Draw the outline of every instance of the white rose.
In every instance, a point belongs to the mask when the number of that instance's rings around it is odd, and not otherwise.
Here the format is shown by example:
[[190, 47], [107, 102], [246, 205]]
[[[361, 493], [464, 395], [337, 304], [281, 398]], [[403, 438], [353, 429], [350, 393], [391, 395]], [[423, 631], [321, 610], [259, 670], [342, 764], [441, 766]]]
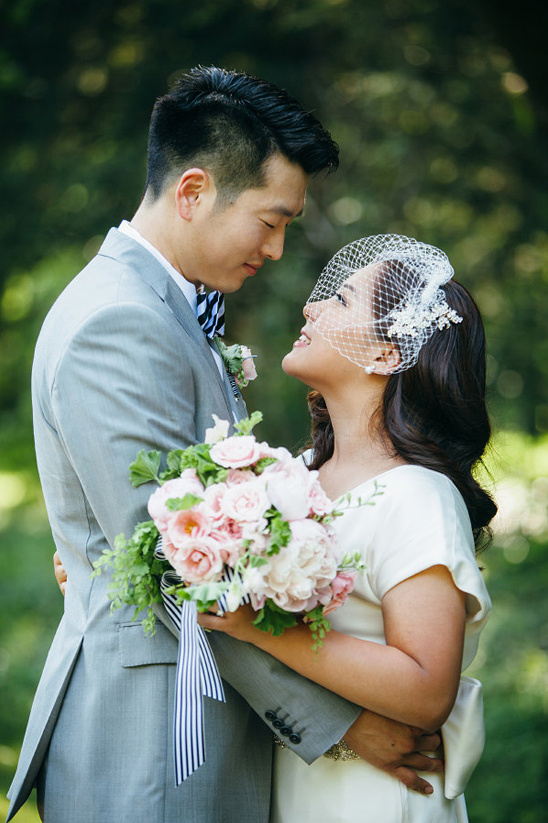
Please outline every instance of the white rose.
[[309, 495], [309, 471], [301, 460], [292, 459], [291, 461], [281, 461], [266, 468], [263, 474], [271, 503], [279, 510], [283, 518], [288, 521], [300, 520], [306, 518], [310, 512]]

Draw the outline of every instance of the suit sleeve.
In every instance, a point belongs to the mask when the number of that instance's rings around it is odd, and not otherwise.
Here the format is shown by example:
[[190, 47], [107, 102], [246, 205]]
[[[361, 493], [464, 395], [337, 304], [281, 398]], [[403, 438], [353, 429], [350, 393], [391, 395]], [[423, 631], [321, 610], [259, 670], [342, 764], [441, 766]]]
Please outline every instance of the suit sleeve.
[[[194, 353], [182, 344], [179, 332], [155, 312], [145, 306], [116, 304], [102, 309], [73, 340], [57, 370], [53, 393], [53, 406], [57, 427], [94, 517], [111, 546], [117, 533], [131, 534], [136, 523], [147, 519], [146, 502], [150, 493], [149, 485], [133, 490], [128, 479], [128, 468], [139, 450], [182, 448], [196, 441], [194, 408], [196, 402]], [[228, 637], [218, 635], [211, 638], [221, 673], [274, 731], [272, 712], [294, 733], [283, 738], [304, 761], [311, 762], [341, 738], [360, 713], [361, 709], [295, 673], [264, 652]]]
[[[221, 674], [246, 700], [272, 730], [298, 755], [308, 763], [312, 763], [335, 743], [339, 741], [361, 713], [362, 709], [287, 668], [273, 657], [249, 644], [234, 639], [225, 634], [211, 632], [209, 638]], [[276, 721], [281, 721], [283, 731], [276, 727]]]

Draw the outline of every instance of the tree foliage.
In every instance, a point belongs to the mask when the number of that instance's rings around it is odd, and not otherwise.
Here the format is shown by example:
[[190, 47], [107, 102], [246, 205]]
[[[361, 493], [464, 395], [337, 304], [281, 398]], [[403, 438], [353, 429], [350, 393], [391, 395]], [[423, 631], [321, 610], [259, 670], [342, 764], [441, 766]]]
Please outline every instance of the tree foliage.
[[[546, 106], [544, 44], [548, 7], [526, 0], [517, 8], [507, 0], [374, 0], [207, 0], [187, 5], [168, 0], [97, 0], [75, 6], [71, 0], [13, 0], [0, 6], [0, 198], [3, 208], [0, 230], [0, 528], [4, 550], [0, 634], [0, 686], [3, 692], [0, 757], [7, 781], [40, 668], [60, 609], [50, 568], [51, 543], [39, 497], [32, 443], [29, 386], [33, 347], [43, 316], [61, 289], [95, 252], [108, 229], [134, 213], [143, 190], [148, 119], [152, 105], [179, 73], [201, 63], [242, 69], [280, 84], [318, 115], [341, 146], [341, 166], [336, 175], [311, 181], [305, 217], [290, 228], [283, 261], [268, 266], [229, 301], [227, 342], [242, 341], [256, 352], [260, 379], [245, 389], [249, 407], [266, 411], [261, 436], [295, 449], [305, 440], [308, 424], [304, 389], [284, 376], [278, 364], [301, 328], [300, 310], [318, 273], [334, 251], [356, 237], [385, 232], [404, 233], [442, 247], [482, 308], [488, 332], [490, 394], [496, 430], [514, 430], [523, 450], [538, 457], [537, 439], [548, 430], [548, 349], [544, 313], [548, 305], [547, 154], [548, 110]], [[500, 546], [484, 558], [499, 606], [482, 675], [491, 686], [490, 744], [472, 787], [471, 807], [483, 821], [540, 821], [547, 707], [538, 687], [534, 699], [525, 698], [520, 674], [545, 677], [546, 643], [533, 611], [546, 570], [545, 533], [540, 530], [518, 574]], [[527, 767], [508, 756], [508, 736], [528, 747]], [[511, 643], [514, 678], [501, 682]], [[545, 466], [525, 481], [530, 487], [548, 474]]]

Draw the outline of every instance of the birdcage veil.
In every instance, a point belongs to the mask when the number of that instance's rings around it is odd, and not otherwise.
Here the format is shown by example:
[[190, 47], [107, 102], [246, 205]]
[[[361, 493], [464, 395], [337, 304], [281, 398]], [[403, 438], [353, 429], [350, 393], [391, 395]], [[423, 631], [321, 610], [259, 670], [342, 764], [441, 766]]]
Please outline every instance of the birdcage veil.
[[442, 330], [463, 320], [447, 303], [443, 285], [452, 278], [454, 271], [445, 253], [435, 247], [407, 237], [389, 234], [362, 238], [343, 247], [329, 262], [321, 274], [307, 302], [307, 314], [314, 322], [314, 329], [345, 357], [361, 366], [369, 373], [376, 371], [374, 346], [383, 341], [384, 349], [396, 352], [394, 364], [390, 368], [390, 373], [406, 370], [416, 363], [421, 348], [436, 330]]

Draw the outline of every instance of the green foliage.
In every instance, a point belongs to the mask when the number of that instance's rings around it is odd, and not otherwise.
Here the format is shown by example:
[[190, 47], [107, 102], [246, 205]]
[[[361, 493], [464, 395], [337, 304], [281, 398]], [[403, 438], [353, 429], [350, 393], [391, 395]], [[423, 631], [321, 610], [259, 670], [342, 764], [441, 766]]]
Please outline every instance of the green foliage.
[[[284, 257], [228, 298], [228, 335], [257, 351], [260, 377], [245, 390], [249, 407], [268, 409], [264, 438], [296, 450], [308, 436], [306, 389], [283, 374], [279, 365], [302, 324], [301, 309], [320, 270], [336, 248], [356, 237], [390, 230], [408, 234], [443, 247], [481, 307], [487, 326], [491, 402], [497, 431], [511, 430], [512, 452], [499, 472], [496, 453], [489, 465], [500, 482], [510, 476], [509, 496], [525, 490], [522, 521], [483, 557], [496, 607], [485, 638], [485, 660], [477, 670], [486, 687], [487, 748], [468, 794], [471, 821], [486, 823], [535, 823], [545, 818], [547, 744], [545, 601], [548, 539], [544, 532], [531, 536], [526, 515], [537, 521], [546, 499], [548, 408], [548, 344], [545, 327], [548, 302], [548, 195], [541, 181], [547, 178], [544, 40], [548, 7], [544, 4], [513, 5], [507, 0], [425, 2], [421, 0], [312, 0], [306, 4], [295, 0], [210, 0], [181, 7], [172, 0], [141, 0], [123, 5], [100, 0], [76, 8], [69, 0], [12, 0], [1, 11], [0, 111], [2, 115], [0, 198], [5, 207], [0, 232], [3, 265], [0, 274], [0, 598], [1, 773], [4, 787], [9, 783], [38, 676], [62, 609], [51, 571], [52, 544], [36, 485], [29, 388], [33, 346], [45, 313], [61, 289], [91, 257], [109, 228], [135, 212], [145, 180], [146, 133], [152, 102], [181, 70], [212, 63], [247, 70], [285, 86], [326, 124], [342, 148], [338, 174], [310, 182], [305, 217], [289, 228]], [[180, 457], [175, 454], [166, 471], [176, 471]]]
[[255, 426], [259, 424], [263, 419], [263, 414], [259, 411], [254, 411], [246, 418], [234, 424], [234, 427], [239, 434], [243, 436], [246, 436], [251, 434]]
[[167, 589], [167, 593], [174, 595], [179, 603], [186, 601], [193, 601], [197, 602], [198, 610], [204, 612], [209, 610], [214, 607], [218, 599], [227, 592], [229, 586], [229, 582], [222, 582], [218, 583], [212, 582], [205, 583], [196, 585], [189, 589], [185, 589], [175, 586]]
[[226, 369], [231, 374], [236, 375], [241, 371], [243, 362], [243, 355], [241, 346], [239, 344], [235, 344], [228, 346], [218, 337], [216, 344]]
[[153, 634], [155, 630], [155, 616], [152, 608], [152, 604], [161, 602], [160, 580], [163, 572], [170, 568], [168, 562], [155, 557], [155, 550], [159, 536], [158, 530], [152, 521], [147, 521], [137, 525], [133, 534], [127, 541], [124, 535], [116, 536], [113, 550], [105, 550], [101, 556], [94, 564], [93, 576], [101, 575], [103, 568], [112, 568], [112, 579], [109, 584], [108, 595], [112, 602], [111, 610], [119, 609], [123, 604], [135, 606], [134, 620], [146, 610], [145, 616], [141, 621], [146, 633]]
[[281, 514], [274, 509], [270, 509], [265, 516], [269, 524], [269, 539], [267, 549], [267, 554], [271, 555], [278, 554], [281, 548], [288, 545], [291, 535], [290, 524], [282, 518]]
[[211, 460], [210, 455], [210, 446], [206, 444], [200, 444], [184, 451], [180, 457], [180, 471], [189, 468], [194, 469], [205, 486], [222, 482], [227, 478], [228, 470], [218, 465]]
[[281, 636], [286, 629], [297, 625], [297, 619], [295, 615], [285, 611], [276, 605], [272, 600], [268, 599], [265, 603], [263, 607], [258, 613], [256, 618], [252, 624], [262, 631], [269, 632], [274, 636]]
[[130, 466], [130, 480], [133, 486], [137, 487], [145, 483], [152, 481], [160, 482], [158, 474], [161, 460], [161, 452], [155, 450], [147, 453], [144, 449], [139, 451], [136, 459]]
[[304, 619], [309, 626], [312, 633], [313, 643], [312, 649], [317, 652], [322, 644], [327, 632], [330, 630], [330, 623], [328, 619], [323, 613], [321, 607], [317, 607], [317, 608], [308, 612]]

